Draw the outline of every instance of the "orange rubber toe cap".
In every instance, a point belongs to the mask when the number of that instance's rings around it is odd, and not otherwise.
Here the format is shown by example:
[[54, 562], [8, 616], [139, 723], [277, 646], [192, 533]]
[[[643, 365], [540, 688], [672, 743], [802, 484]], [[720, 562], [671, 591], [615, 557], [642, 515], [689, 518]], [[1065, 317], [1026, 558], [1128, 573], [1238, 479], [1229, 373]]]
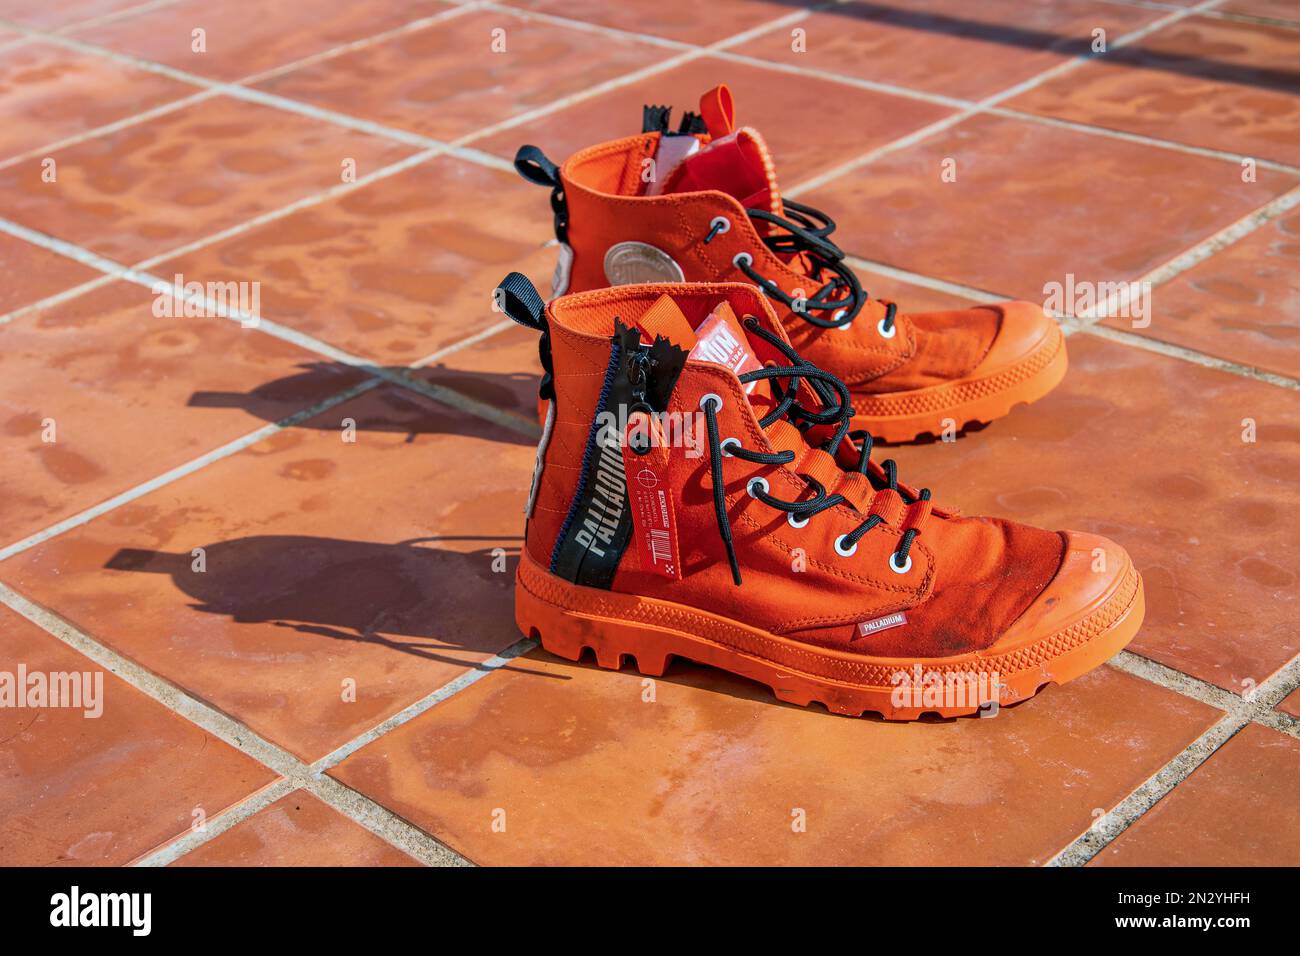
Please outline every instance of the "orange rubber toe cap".
[[[1141, 582], [1130, 557], [1121, 546], [1099, 535], [1068, 531], [1064, 533], [1066, 548], [1056, 575], [1025, 611], [988, 651], [998, 653], [1044, 641], [1080, 644], [1097, 639], [1122, 621], [1134, 633], [1140, 620], [1132, 620], [1130, 612], [1140, 601]], [[1093, 663], [1098, 665], [1113, 654], [1113, 650]]]
[[984, 377], [1031, 362], [1044, 353], [1053, 354], [1064, 340], [1057, 322], [1045, 314], [1039, 305], [1022, 301], [1013, 301], [990, 307], [1001, 312], [1001, 321], [997, 335], [989, 350], [974, 371], [974, 377]]

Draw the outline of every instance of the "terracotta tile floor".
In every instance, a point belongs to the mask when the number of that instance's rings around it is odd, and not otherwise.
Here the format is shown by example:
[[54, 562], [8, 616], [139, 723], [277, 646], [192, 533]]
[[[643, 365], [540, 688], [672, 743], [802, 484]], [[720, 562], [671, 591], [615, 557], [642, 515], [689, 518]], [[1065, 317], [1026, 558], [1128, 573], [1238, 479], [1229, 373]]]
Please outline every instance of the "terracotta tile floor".
[[[0, 671], [102, 674], [102, 715], [26, 701], [0, 708], [0, 864], [395, 865], [463, 859], [478, 863], [1300, 864], [1294, 808], [1300, 735], [1300, 414], [1300, 160], [1294, 3], [1230, 0], [1204, 11], [1101, 0], [855, 2], [811, 11], [793, 0], [447, 3], [264, 3], [251, 20], [238, 0], [85, 0], [44, 6], [0, 0], [0, 86], [12, 107], [0, 144]], [[645, 101], [692, 108], [699, 93], [725, 79], [735, 90], [739, 120], [764, 132], [785, 187], [830, 212], [867, 288], [912, 309], [943, 308], [992, 294], [1043, 301], [1048, 281], [1151, 282], [1148, 315], [1069, 318], [1071, 372], [1048, 399], [956, 440], [889, 448], [909, 476], [963, 509], [1113, 535], [1131, 551], [1149, 587], [1147, 623], [1122, 659], [991, 719], [896, 725], [779, 705], [765, 688], [682, 661], [657, 680], [558, 660], [522, 641], [512, 618], [512, 580], [536, 435], [537, 339], [492, 309], [491, 287], [512, 268], [544, 287], [555, 256], [545, 195], [508, 171], [516, 146], [533, 141], [557, 159], [594, 140], [636, 132]], [[211, 314], [161, 314], [173, 278], [257, 292], [258, 326]], [[1205, 758], [1196, 743], [1227, 713], [1243, 727]], [[1153, 775], [1172, 789], [1146, 811], [1125, 799]], [[1080, 839], [1103, 813], [1115, 835], [1096, 850]], [[1096, 27], [1106, 30], [1108, 52], [1077, 60]], [[997, 112], [965, 112], [992, 96]]]

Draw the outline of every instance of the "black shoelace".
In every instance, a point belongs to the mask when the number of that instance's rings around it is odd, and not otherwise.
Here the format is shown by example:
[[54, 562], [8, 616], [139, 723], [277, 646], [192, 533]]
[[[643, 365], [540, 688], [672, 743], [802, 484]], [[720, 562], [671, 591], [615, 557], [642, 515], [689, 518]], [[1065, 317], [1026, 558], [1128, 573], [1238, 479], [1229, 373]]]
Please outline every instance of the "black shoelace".
[[[821, 449], [834, 456], [842, 441], [848, 436], [860, 453], [856, 471], [866, 476], [875, 490], [893, 489], [907, 505], [931, 499], [930, 489], [921, 489], [914, 499], [897, 485], [897, 465], [891, 458], [880, 465], [886, 476], [883, 483], [869, 472], [869, 461], [874, 441], [866, 430], [850, 431], [852, 407], [849, 389], [838, 377], [802, 359], [794, 349], [761, 326], [751, 315], [743, 320], [745, 327], [777, 349], [791, 362], [791, 366], [767, 366], [738, 376], [742, 385], [762, 380], [770, 381], [776, 405], [758, 421], [763, 430], [784, 417], [802, 431], [821, 425], [837, 425], [836, 430]], [[736, 586], [742, 582], [726, 505], [722, 463], [724, 453], [717, 423], [722, 400], [711, 394], [701, 399], [710, 450], [710, 467], [716, 520]], [[791, 516], [788, 520], [800, 527], [815, 515], [840, 504], [853, 504], [838, 493], [827, 495], [825, 486], [810, 476], [802, 475], [813, 495], [798, 501], [788, 501], [769, 495], [765, 478], [752, 478], [747, 491], [754, 498]], [[727, 439], [727, 455], [752, 463], [777, 466], [791, 463], [797, 457], [792, 450], [770, 453], [744, 449], [737, 439]], [[837, 552], [846, 557], [852, 554], [861, 538], [885, 519], [873, 514], [836, 541]], [[899, 573], [911, 565], [907, 554], [920, 528], [907, 529], [889, 561]], [[823, 402], [823, 409], [815, 412], [799, 404], [797, 396], [801, 383], [806, 383]]]
[[[780, 216], [763, 209], [751, 208], [745, 210], [750, 217], [770, 224], [783, 231], [762, 237], [764, 244], [777, 255], [796, 255], [804, 252], [812, 266], [810, 278], [819, 282], [828, 272], [831, 276], [814, 295], [799, 300], [785, 292], [772, 280], [753, 269], [752, 257], [744, 253], [737, 256], [734, 264], [768, 295], [796, 313], [809, 323], [822, 328], [841, 328], [852, 322], [870, 298], [855, 274], [844, 261], [845, 253], [828, 238], [836, 227], [835, 221], [819, 210], [787, 199], [782, 202], [788, 216]], [[897, 306], [887, 302], [886, 316], [880, 324], [881, 333], [889, 337], [894, 326]], [[708, 244], [724, 229], [715, 221], [703, 243]], [[831, 313], [830, 319], [814, 313]]]

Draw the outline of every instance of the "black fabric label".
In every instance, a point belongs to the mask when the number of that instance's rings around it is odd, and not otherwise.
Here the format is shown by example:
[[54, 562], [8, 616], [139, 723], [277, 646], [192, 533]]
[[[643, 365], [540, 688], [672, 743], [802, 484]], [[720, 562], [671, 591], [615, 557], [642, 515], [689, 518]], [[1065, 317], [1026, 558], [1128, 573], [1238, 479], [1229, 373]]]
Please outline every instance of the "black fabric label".
[[628, 506], [620, 427], [621, 411], [630, 408], [634, 400], [629, 369], [632, 357], [640, 347], [639, 331], [625, 327], [616, 320], [610, 364], [585, 452], [578, 490], [552, 554], [551, 572], [580, 585], [608, 589], [630, 537], [632, 521]]

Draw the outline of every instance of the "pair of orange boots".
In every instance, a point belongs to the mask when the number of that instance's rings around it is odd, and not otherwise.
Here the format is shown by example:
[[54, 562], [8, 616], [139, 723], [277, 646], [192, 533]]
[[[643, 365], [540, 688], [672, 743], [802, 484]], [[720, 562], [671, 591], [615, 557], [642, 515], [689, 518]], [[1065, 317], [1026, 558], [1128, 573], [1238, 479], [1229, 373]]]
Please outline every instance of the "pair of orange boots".
[[1141, 580], [1123, 548], [1094, 534], [1044, 531], [997, 518], [964, 517], [899, 479], [894, 461], [871, 461], [872, 436], [896, 442], [990, 420], [1047, 393], [1066, 373], [1064, 337], [1042, 308], [1025, 302], [910, 315], [868, 295], [830, 236], [835, 224], [821, 212], [780, 197], [769, 153], [756, 130], [736, 126], [730, 93], [718, 86], [671, 132], [667, 107], [645, 107], [642, 134], [586, 148], [557, 168], [534, 146], [521, 147], [515, 165], [527, 179], [549, 187], [561, 257], [548, 306], [524, 276], [512, 272], [498, 288], [497, 303], [513, 319], [541, 333], [543, 435], [527, 507], [527, 532], [516, 581], [518, 626], [554, 654], [576, 661], [588, 647], [602, 666], [618, 668], [631, 656], [642, 673], [658, 676], [675, 655], [768, 683], [780, 700], [856, 715], [873, 711], [893, 720], [990, 712], [1080, 675], [1113, 655], [1135, 635], [1144, 610]]

